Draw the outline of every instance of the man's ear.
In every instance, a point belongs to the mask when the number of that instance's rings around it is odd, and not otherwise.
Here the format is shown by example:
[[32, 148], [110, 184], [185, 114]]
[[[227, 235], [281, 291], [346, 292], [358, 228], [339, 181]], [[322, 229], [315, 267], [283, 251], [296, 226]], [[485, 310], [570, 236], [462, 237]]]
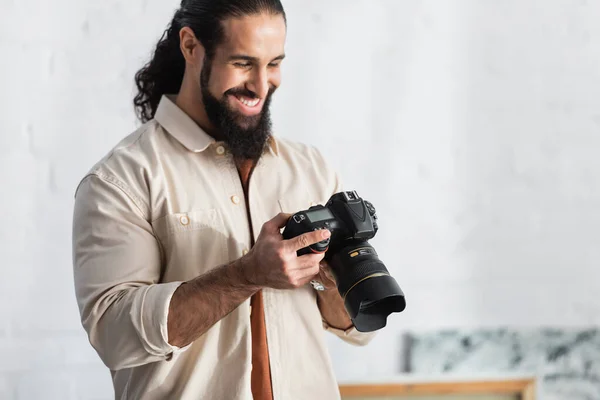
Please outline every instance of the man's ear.
[[201, 64], [204, 58], [205, 50], [203, 46], [200, 42], [196, 37], [192, 29], [186, 26], [181, 29], [179, 33], [180, 43], [180, 48], [183, 55], [186, 61], [186, 64], [191, 64], [197, 67], [201, 67]]

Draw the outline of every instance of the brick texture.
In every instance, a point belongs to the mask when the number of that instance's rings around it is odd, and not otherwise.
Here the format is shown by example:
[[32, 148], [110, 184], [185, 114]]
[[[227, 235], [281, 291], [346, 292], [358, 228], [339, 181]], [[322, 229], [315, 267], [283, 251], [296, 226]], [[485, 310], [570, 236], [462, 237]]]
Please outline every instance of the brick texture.
[[[407, 295], [408, 309], [390, 318], [389, 324], [367, 348], [351, 348], [330, 337], [335, 369], [341, 380], [388, 376], [400, 371], [401, 335], [406, 328], [517, 325], [600, 325], [599, 289], [600, 183], [600, 96], [600, 3], [570, 0], [479, 2], [459, 0], [453, 2], [370, 0], [284, 0], [289, 24], [283, 82], [273, 105], [274, 124], [279, 135], [318, 145], [341, 172], [347, 186], [375, 203], [380, 217], [380, 233], [372, 242]], [[52, 399], [112, 399], [110, 376], [90, 346], [79, 322], [72, 282], [70, 236], [73, 195], [79, 179], [113, 145], [137, 126], [131, 105], [134, 73], [145, 61], [179, 2], [146, 0], [86, 2], [72, 0], [16, 2], [3, 0], [0, 16], [0, 74], [2, 78], [0, 129], [0, 250], [3, 276], [0, 283], [0, 398], [23, 400]]]

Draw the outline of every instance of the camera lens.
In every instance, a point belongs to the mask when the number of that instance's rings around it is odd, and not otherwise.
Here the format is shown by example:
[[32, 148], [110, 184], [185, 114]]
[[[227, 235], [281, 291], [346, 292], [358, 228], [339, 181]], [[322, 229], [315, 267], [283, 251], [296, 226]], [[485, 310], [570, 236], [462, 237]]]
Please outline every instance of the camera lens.
[[404, 310], [406, 305], [404, 295], [394, 278], [390, 276], [389, 272], [378, 256], [374, 248], [366, 241], [350, 241], [342, 248], [337, 251], [332, 255], [329, 263], [336, 278], [339, 292], [344, 300], [345, 306], [357, 330], [363, 332], [369, 332], [383, 328], [386, 324], [388, 315], [394, 312], [400, 312]]

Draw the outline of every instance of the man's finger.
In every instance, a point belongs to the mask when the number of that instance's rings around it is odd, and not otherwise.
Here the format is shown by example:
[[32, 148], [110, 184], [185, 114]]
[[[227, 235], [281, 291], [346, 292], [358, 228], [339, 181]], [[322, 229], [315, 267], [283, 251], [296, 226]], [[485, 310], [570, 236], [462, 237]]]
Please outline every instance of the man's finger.
[[306, 254], [299, 257], [298, 258], [298, 265], [303, 269], [307, 268], [311, 268], [318, 265], [324, 257], [325, 253], [321, 253], [319, 254]]
[[284, 227], [287, 223], [292, 214], [284, 213], [283, 212], [278, 214], [264, 225], [268, 225], [270, 233], [279, 233], [279, 230]]
[[316, 277], [319, 273], [318, 268], [314, 267], [316, 268], [309, 268], [303, 269], [298, 271], [298, 275], [297, 275], [300, 285], [302, 285], [306, 284]]
[[306, 233], [305, 233], [294, 238], [288, 240], [289, 244], [291, 250], [296, 251], [314, 244], [324, 240], [330, 237], [330, 232], [326, 229], [323, 229]]

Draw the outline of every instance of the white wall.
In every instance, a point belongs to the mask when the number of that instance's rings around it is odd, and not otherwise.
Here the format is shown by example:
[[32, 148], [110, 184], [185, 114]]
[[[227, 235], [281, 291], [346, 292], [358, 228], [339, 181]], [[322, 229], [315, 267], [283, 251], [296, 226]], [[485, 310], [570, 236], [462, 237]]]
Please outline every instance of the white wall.
[[[407, 295], [407, 311], [390, 317], [388, 325], [367, 348], [352, 348], [331, 337], [331, 349], [340, 380], [391, 375], [399, 370], [400, 336], [407, 329], [511, 325], [579, 326], [599, 324], [600, 256], [600, 156], [600, 2], [551, 0], [504, 1], [286, 0], [289, 28], [283, 86], [274, 103], [275, 125], [280, 135], [318, 144], [343, 174], [348, 188], [355, 188], [379, 210], [381, 232], [372, 242]], [[3, 278], [0, 282], [0, 399], [107, 399], [112, 397], [109, 375], [91, 348], [79, 323], [71, 275], [70, 230], [74, 188], [84, 171], [136, 125], [131, 105], [133, 73], [141, 66], [166, 25], [179, 1], [2, 1], [0, 16], [0, 75], [2, 79], [0, 126], [0, 227]]]

